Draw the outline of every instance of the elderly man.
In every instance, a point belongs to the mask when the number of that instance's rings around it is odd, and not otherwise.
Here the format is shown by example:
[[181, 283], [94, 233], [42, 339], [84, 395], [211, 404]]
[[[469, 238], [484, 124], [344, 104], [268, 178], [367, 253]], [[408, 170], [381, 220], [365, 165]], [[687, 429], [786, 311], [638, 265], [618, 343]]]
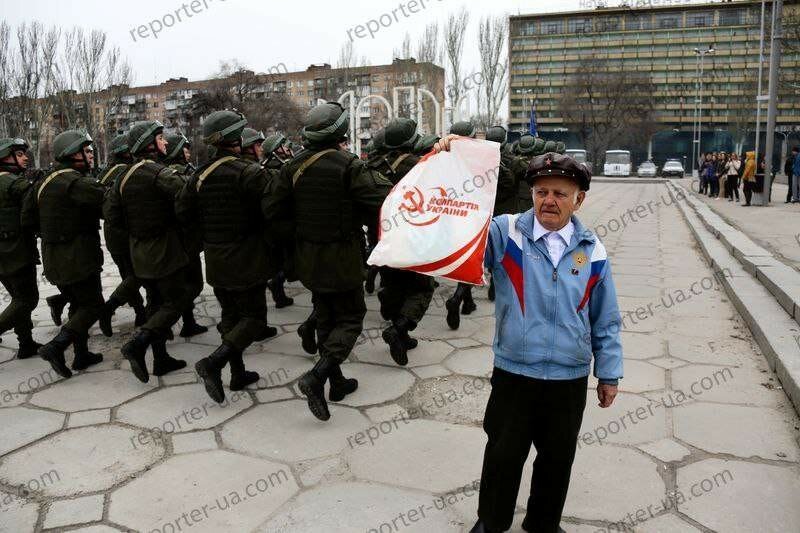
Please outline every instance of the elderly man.
[[[619, 334], [621, 323], [613, 280], [603, 243], [574, 216], [585, 199], [591, 177], [586, 169], [568, 156], [550, 153], [534, 157], [525, 176], [533, 191], [534, 208], [522, 214], [499, 216], [492, 221], [484, 264], [492, 271], [496, 289], [496, 326], [492, 390], [483, 422], [488, 438], [484, 456], [478, 514], [472, 533], [502, 532], [511, 527], [522, 471], [532, 443], [536, 449], [531, 488], [523, 528], [527, 531], [553, 533], [558, 532], [584, 409], [591, 361], [594, 355], [594, 374], [599, 380], [597, 391], [600, 407], [609, 408], [617, 393], [617, 384], [622, 375], [622, 350]], [[438, 144], [438, 150], [449, 149], [450, 138]]]

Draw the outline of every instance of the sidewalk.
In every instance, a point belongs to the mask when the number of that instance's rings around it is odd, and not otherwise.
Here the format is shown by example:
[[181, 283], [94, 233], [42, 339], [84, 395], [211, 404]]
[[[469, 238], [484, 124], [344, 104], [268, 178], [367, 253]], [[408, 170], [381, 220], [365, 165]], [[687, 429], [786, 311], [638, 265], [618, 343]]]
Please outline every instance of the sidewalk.
[[[712, 199], [702, 195], [696, 195], [715, 212], [727, 221], [787, 264], [800, 271], [800, 204], [786, 204], [787, 185], [777, 183], [773, 185], [772, 201], [769, 207], [753, 207], [743, 208], [744, 196], [740, 189], [740, 196], [743, 203], [730, 202], [725, 199]], [[692, 190], [696, 191], [696, 185]]]

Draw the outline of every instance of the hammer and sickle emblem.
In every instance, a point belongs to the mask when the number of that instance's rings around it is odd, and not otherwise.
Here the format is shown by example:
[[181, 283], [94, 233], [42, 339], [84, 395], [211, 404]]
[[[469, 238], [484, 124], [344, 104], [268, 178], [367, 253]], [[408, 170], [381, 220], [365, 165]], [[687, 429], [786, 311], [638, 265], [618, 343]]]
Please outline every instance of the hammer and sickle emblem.
[[405, 202], [400, 205], [399, 209], [411, 212], [418, 212], [421, 214], [425, 214], [424, 205], [425, 199], [423, 194], [418, 188], [414, 187], [414, 189], [406, 191], [403, 197]]

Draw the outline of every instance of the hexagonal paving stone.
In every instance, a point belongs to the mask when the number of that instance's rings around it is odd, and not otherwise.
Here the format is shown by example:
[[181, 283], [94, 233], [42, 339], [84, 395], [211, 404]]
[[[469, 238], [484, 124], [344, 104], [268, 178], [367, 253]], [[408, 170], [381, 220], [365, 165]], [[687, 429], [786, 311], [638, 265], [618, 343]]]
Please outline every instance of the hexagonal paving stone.
[[[800, 506], [797, 501], [800, 490], [800, 475], [796, 468], [792, 468], [717, 459], [707, 459], [678, 469], [677, 484], [686, 499], [685, 503], [679, 504], [679, 509], [711, 530], [720, 531], [770, 531], [779, 532], [796, 530], [795, 525], [800, 524]], [[742, 502], [742, 505], [731, 505], [731, 502]]]
[[[420, 340], [417, 348], [408, 351], [409, 368], [441, 363], [453, 351], [453, 347], [442, 341], [434, 341]], [[389, 347], [380, 336], [380, 330], [378, 330], [378, 337], [371, 336], [365, 337], [365, 341], [354, 349], [354, 353], [360, 362], [390, 365], [395, 365], [389, 353]]]
[[449, 376], [445, 378], [437, 378], [426, 380], [417, 384], [403, 399], [402, 403], [408, 412], [413, 414], [414, 418], [432, 418], [436, 420], [458, 424], [481, 425], [491, 389], [490, 380], [477, 377], [455, 376]]
[[151, 376], [150, 382], [146, 384], [139, 382], [128, 370], [112, 370], [104, 372], [89, 372], [77, 374], [65, 382], [41, 392], [35, 393], [30, 401], [36, 405], [69, 412], [110, 407], [118, 405], [148, 392], [157, 386], [157, 380]]
[[15, 360], [4, 363], [0, 367], [0, 406], [4, 396], [22, 394], [27, 394], [64, 379], [52, 370], [48, 363], [38, 358], [33, 358], [26, 360]]
[[211, 429], [252, 405], [252, 399], [245, 393], [232, 393], [226, 390], [226, 402], [220, 405], [209, 398], [203, 386], [199, 384], [192, 384], [163, 388], [122, 406], [117, 413], [117, 419], [123, 422], [145, 428], [156, 428], [165, 433], [180, 433], [202, 429]]
[[226, 446], [246, 453], [286, 461], [298, 461], [331, 455], [339, 452], [348, 446], [348, 438], [372, 425], [365, 416], [352, 408], [330, 404], [331, 420], [323, 423], [312, 416], [305, 401], [292, 400], [284, 402], [259, 405], [225, 425], [221, 432], [222, 439]]
[[644, 333], [639, 333], [624, 331], [621, 334], [623, 352], [625, 359], [648, 359], [657, 357], [663, 355], [663, 349], [660, 337]]
[[0, 347], [0, 363], [12, 360], [16, 357], [16, 351], [5, 347]]
[[18, 533], [26, 531], [34, 531], [38, 516], [38, 505], [33, 503], [29, 503], [13, 495], [4, 492], [0, 492], [0, 533]]
[[791, 426], [785, 415], [774, 409], [763, 407], [750, 407], [734, 405], [711, 404], [699, 402], [673, 410], [673, 415], [676, 437], [703, 450], [713, 453], [727, 453], [745, 458], [755, 456], [773, 460], [778, 459], [797, 461], [800, 456]]
[[342, 367], [343, 372], [346, 377], [359, 379], [359, 387], [355, 392], [349, 395], [340, 403], [355, 407], [384, 403], [400, 397], [413, 385], [415, 378], [410, 372], [401, 368], [389, 368], [377, 365], [354, 363], [348, 363]]
[[312, 357], [302, 349], [300, 338], [295, 331], [280, 335], [268, 340], [261, 348], [261, 351], [266, 354], [277, 354], [298, 355], [308, 357]]
[[[259, 372], [260, 380], [249, 388], [257, 389], [283, 387], [299, 378], [313, 367], [313, 363], [308, 357], [304, 357], [263, 352], [246, 355], [244, 359], [247, 370]], [[229, 384], [230, 367], [226, 366], [223, 375], [224, 382]]]
[[440, 340], [454, 338], [472, 337], [479, 331], [480, 327], [478, 321], [493, 320], [493, 318], [480, 318], [472, 319], [466, 316], [461, 316], [460, 326], [458, 330], [452, 330], [448, 328], [443, 317], [440, 317], [431, 315], [424, 318], [414, 331], [413, 334], [416, 338], [431, 340]]
[[[642, 508], [660, 503], [664, 497], [665, 486], [657, 471], [657, 464], [633, 450], [608, 446], [590, 446], [578, 450], [573, 465], [569, 491], [563, 515], [590, 520], [603, 520], [611, 522], [619, 522], [626, 519], [628, 514]], [[530, 457], [523, 472], [522, 483], [517, 500], [518, 505], [525, 507], [529, 496], [533, 457]], [[610, 475], [616, 480], [614, 490], [609, 490], [607, 483]], [[535, 450], [531, 449], [531, 456], [535, 456]]]
[[662, 396], [663, 400], [652, 401], [637, 395], [626, 393], [619, 393], [611, 407], [602, 409], [597, 406], [597, 396], [595, 390], [589, 390], [582, 425], [579, 434], [579, 447], [596, 447], [600, 438], [605, 442], [636, 444], [661, 439], [667, 437], [666, 426], [665, 408], [662, 404], [665, 400], [668, 406], [672, 400], [667, 396]]
[[51, 483], [42, 483], [41, 491], [48, 496], [61, 497], [86, 492], [103, 491], [150, 466], [164, 455], [164, 447], [155, 441], [148, 446], [137, 446], [133, 445], [136, 434], [134, 430], [113, 425], [87, 427], [67, 430], [5, 457], [0, 467], [0, 478], [11, 484], [17, 485], [25, 483], [32, 479], [40, 479], [44, 473], [53, 473]]
[[739, 339], [729, 338], [724, 341], [706, 341], [690, 337], [675, 336], [668, 339], [669, 354], [680, 359], [694, 363], [718, 365], [760, 367], [766, 368], [766, 363], [761, 356], [757, 355], [750, 343]]
[[772, 373], [762, 373], [755, 369], [747, 366], [738, 368], [704, 365], [690, 365], [672, 371], [672, 387], [694, 397], [698, 400], [704, 401], [772, 406], [778, 405], [784, 402], [787, 396], [781, 391], [775, 388], [780, 385]]
[[[627, 392], [638, 393], [649, 391], [661, 390], [665, 388], [665, 371], [661, 368], [642, 361], [632, 360], [626, 360], [624, 363], [624, 378], [619, 381], [619, 390]], [[597, 379], [590, 376], [589, 383], [590, 388], [596, 388], [597, 384]]]
[[15, 407], [0, 410], [0, 427], [4, 429], [0, 433], [0, 456], [61, 429], [66, 415], [24, 407]]
[[[651, 518], [637, 524], [635, 530], [638, 533], [692, 533], [699, 532], [700, 530], [673, 514], [665, 514], [654, 518]], [[596, 533], [596, 530], [592, 530], [592, 533]]]
[[[485, 440], [481, 429], [427, 420], [412, 420], [398, 423], [397, 428], [380, 435], [371, 446], [367, 444], [350, 449], [347, 456], [353, 474], [362, 479], [441, 493], [447, 492], [472, 482], [479, 477]], [[448, 464], [447, 469], [431, 468], [431, 466]]]
[[318, 530], [323, 523], [327, 533], [348, 533], [354, 531], [378, 531], [383, 526], [383, 531], [434, 532], [460, 532], [462, 527], [450, 522], [456, 519], [448, 508], [432, 495], [428, 493], [359, 482], [320, 487], [303, 493], [287, 508], [256, 530], [262, 533], [302, 533]]
[[277, 326], [275, 325], [298, 324], [305, 322], [312, 310], [307, 307], [293, 306], [295, 305], [277, 310], [269, 309], [267, 319], [270, 325]]
[[459, 350], [450, 356], [445, 363], [445, 366], [454, 372], [460, 374], [476, 376], [487, 376], [492, 372], [494, 356], [491, 346], [482, 346], [480, 347]]
[[[477, 325], [477, 330], [470, 337], [484, 345], [489, 346], [493, 346], [495, 331], [495, 317], [487, 317], [485, 318], [479, 318], [474, 320]], [[460, 327], [457, 331], [458, 332], [462, 331]], [[458, 336], [467, 336], [465, 334]]]
[[[199, 532], [250, 531], [292, 497], [299, 488], [288, 466], [224, 451], [211, 451], [197, 454], [172, 457], [115, 492], [111, 497], [109, 519], [114, 522], [141, 531], [161, 530], [166, 524], [172, 524], [178, 532], [177, 525]], [[204, 468], [196, 468], [199, 462]]]

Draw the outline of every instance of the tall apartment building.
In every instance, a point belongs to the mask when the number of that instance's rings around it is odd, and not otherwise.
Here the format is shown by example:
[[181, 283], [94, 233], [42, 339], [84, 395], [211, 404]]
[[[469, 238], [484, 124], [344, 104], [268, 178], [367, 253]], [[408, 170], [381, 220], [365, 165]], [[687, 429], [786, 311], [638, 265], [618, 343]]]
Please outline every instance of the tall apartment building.
[[[635, 8], [626, 6], [559, 13], [510, 16], [510, 64], [509, 121], [511, 130], [527, 129], [531, 107], [535, 103], [539, 128], [547, 132], [567, 127], [559, 112], [559, 98], [565, 85], [579, 72], [579, 64], [587, 58], [598, 58], [618, 68], [649, 75], [655, 85], [656, 120], [665, 128], [691, 132], [694, 121], [698, 60], [695, 48], [706, 50], [712, 45], [716, 51], [704, 58], [703, 127], [709, 131], [718, 129], [736, 131], [735, 135], [744, 135], [742, 123], [754, 124], [756, 83], [759, 59], [761, 2], [749, 0], [720, 3], [689, 4], [663, 1], [664, 7]], [[780, 65], [784, 74], [796, 76], [796, 84], [784, 84], [780, 91], [778, 125], [787, 129], [800, 123], [800, 46], [786, 46]], [[784, 5], [784, 20], [798, 21], [800, 10], [797, 0], [785, 0]], [[767, 22], [771, 13], [771, 0], [767, 9]], [[766, 65], [764, 74], [766, 94]]]

